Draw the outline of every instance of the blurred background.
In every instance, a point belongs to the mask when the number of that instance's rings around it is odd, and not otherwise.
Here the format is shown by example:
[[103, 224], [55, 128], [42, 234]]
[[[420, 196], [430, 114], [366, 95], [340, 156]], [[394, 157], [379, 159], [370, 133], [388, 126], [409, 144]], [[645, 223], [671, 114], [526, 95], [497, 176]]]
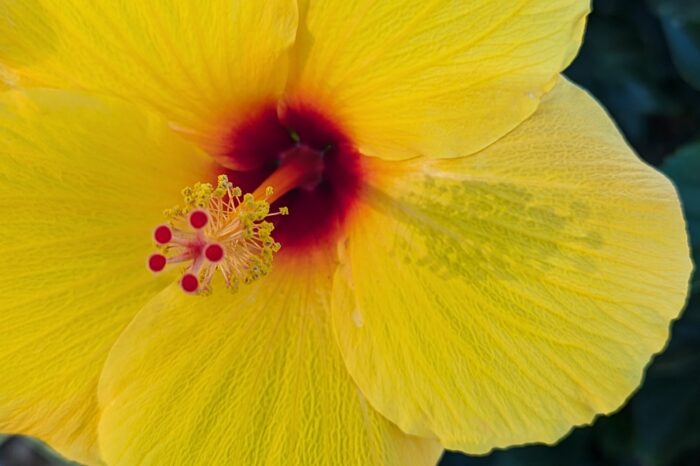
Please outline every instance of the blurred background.
[[[598, 0], [593, 2], [594, 7], [581, 53], [566, 74], [593, 94], [605, 105], [631, 144], [644, 160], [662, 170], [676, 183], [685, 207], [697, 264], [700, 258], [700, 0]], [[497, 451], [485, 457], [471, 457], [448, 452], [439, 466], [700, 466], [700, 281], [695, 277], [690, 301], [681, 319], [674, 324], [672, 338], [666, 351], [655, 359], [649, 368], [644, 384], [624, 408], [612, 416], [600, 417], [592, 427], [576, 429], [555, 447], [529, 446]], [[36, 440], [17, 437], [0, 437], [0, 466], [63, 466], [68, 465]]]

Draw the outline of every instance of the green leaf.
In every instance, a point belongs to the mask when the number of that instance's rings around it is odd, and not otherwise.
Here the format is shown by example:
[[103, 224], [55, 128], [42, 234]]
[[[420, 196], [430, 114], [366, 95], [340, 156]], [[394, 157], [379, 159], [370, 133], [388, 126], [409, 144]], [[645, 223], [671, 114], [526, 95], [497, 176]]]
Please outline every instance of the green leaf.
[[700, 3], [696, 0], [647, 0], [650, 5], [659, 15], [679, 19], [686, 19], [692, 21], [700, 21]]
[[672, 53], [672, 57], [677, 68], [684, 80], [696, 88], [700, 90], [700, 22], [689, 22], [667, 17], [661, 18], [667, 40]]
[[674, 63], [683, 79], [697, 89], [700, 89], [700, 2], [696, 0], [649, 0], [659, 16]]

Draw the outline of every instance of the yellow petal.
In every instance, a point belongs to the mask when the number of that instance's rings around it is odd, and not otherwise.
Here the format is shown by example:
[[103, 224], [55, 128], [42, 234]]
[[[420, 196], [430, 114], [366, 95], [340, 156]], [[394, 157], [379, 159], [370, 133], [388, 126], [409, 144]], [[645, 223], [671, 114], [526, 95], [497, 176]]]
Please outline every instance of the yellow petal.
[[677, 317], [685, 301], [691, 267], [684, 222], [672, 183], [635, 157], [603, 110], [586, 93], [562, 80], [534, 116], [496, 144], [470, 157], [444, 161], [372, 162], [373, 175], [350, 229], [341, 270], [336, 277], [333, 306], [334, 324], [348, 369], [373, 406], [408, 433], [420, 435], [435, 434], [446, 448], [484, 454], [492, 448], [531, 442], [555, 442], [573, 426], [590, 422], [596, 414], [615, 411], [638, 385], [650, 356], [665, 347], [671, 320]]
[[441, 158], [471, 154], [497, 139], [534, 112], [542, 95], [552, 87], [559, 72], [569, 64], [579, 47], [589, 6], [588, 0], [430, 0], [356, 0], [307, 0], [301, 14], [301, 25], [291, 74], [292, 99], [308, 100], [324, 106], [342, 123], [364, 154], [390, 159], [403, 159], [419, 155]]
[[228, 0], [168, 0], [96, 2], [92, 0], [23, 0], [3, 3], [0, 7], [0, 61], [16, 68], [21, 78], [37, 85], [85, 90], [110, 94], [145, 103], [162, 112], [182, 129], [198, 138], [213, 138], [223, 129], [230, 130], [251, 107], [275, 99], [282, 90], [286, 81], [287, 60], [286, 51], [294, 40], [297, 24], [297, 6], [293, 0], [238, 1]]
[[15, 88], [18, 84], [19, 80], [15, 73], [9, 68], [0, 64], [0, 92], [11, 89]]
[[100, 425], [100, 444], [107, 463], [113, 466], [145, 464], [170, 465], [274, 465], [297, 466], [317, 464], [342, 465], [435, 465], [442, 449], [435, 441], [408, 437], [372, 409], [348, 376], [331, 331], [329, 307], [333, 260], [323, 251], [305, 257], [285, 258], [283, 251], [276, 260], [270, 275], [233, 295], [219, 288], [210, 297], [186, 296], [174, 285], [146, 306], [114, 347], [104, 371], [100, 387], [100, 399], [105, 411]]
[[159, 120], [123, 105], [58, 91], [33, 91], [28, 95], [10, 91], [0, 96], [0, 209], [2, 216], [0, 290], [0, 432], [26, 434], [39, 437], [70, 458], [92, 465], [99, 460], [96, 445], [97, 409], [96, 384], [110, 346], [140, 307], [174, 278], [155, 278], [147, 271], [146, 260], [152, 248], [151, 230], [161, 219], [162, 209], [178, 202], [181, 188], [204, 176], [208, 161], [188, 144], [182, 142]]

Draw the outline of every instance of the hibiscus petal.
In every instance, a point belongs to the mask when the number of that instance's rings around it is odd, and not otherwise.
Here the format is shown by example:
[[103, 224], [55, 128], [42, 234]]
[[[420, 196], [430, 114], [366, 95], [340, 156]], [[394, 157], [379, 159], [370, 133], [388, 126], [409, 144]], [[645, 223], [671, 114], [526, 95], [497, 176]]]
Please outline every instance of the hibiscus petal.
[[147, 300], [164, 288], [173, 277], [154, 278], [146, 269], [146, 260], [152, 247], [151, 230], [160, 221], [162, 210], [178, 202], [181, 188], [206, 175], [207, 161], [188, 143], [181, 142], [160, 120], [120, 104], [57, 91], [37, 91], [28, 93], [7, 92], [0, 97], [0, 206], [2, 227], [0, 285], [0, 431], [38, 436], [67, 456], [85, 463], [98, 463], [96, 444], [97, 410], [96, 385], [106, 354], [123, 328]]
[[392, 465], [434, 465], [442, 450], [436, 441], [407, 437], [369, 406], [347, 373], [332, 334], [329, 311], [332, 274], [336, 262], [328, 252], [319, 251], [306, 257], [285, 257], [282, 250], [268, 276], [232, 295], [220, 287], [209, 297], [184, 295], [175, 285], [148, 304], [116, 344], [104, 369], [99, 397], [104, 408], [100, 429], [100, 445], [109, 465], [159, 464], [176, 465], [319, 465], [323, 464]]
[[219, 131], [228, 130], [254, 106], [277, 98], [286, 83], [287, 51], [294, 39], [297, 26], [297, 5], [293, 0], [238, 1], [228, 0], [165, 0], [133, 1], [115, 0], [99, 2], [91, 0], [23, 0], [2, 3], [0, 9], [0, 61], [15, 69], [25, 83], [61, 88], [80, 89], [115, 95], [147, 104], [159, 110], [189, 133], [215, 147]]
[[372, 0], [307, 0], [301, 12], [301, 25], [291, 78], [292, 99], [318, 102], [343, 123], [364, 154], [390, 159], [403, 159], [419, 155], [441, 158], [468, 155], [486, 146], [513, 128], [534, 112], [544, 92], [551, 89], [559, 72], [573, 60], [581, 41], [589, 0], [431, 0], [376, 1]]
[[333, 306], [334, 325], [349, 372], [373, 406], [409, 434], [436, 435], [445, 447], [477, 454], [514, 444], [556, 441], [573, 426], [591, 422], [596, 413], [608, 413], [618, 408], [639, 384], [646, 363], [667, 341], [670, 321], [677, 317], [684, 303], [691, 266], [683, 217], [672, 183], [635, 157], [603, 110], [586, 94], [563, 79], [533, 117], [494, 145], [471, 157], [442, 161], [418, 160], [396, 163], [371, 161], [373, 173], [356, 216], [351, 219], [342, 267], [336, 276]]

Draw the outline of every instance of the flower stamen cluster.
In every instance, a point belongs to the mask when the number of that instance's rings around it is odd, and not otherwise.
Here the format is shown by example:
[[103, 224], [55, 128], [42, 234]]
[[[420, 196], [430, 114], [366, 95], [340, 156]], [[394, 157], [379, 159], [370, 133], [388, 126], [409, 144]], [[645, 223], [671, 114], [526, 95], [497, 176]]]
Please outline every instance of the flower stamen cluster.
[[177, 206], [164, 212], [168, 222], [155, 228], [153, 236], [156, 244], [160, 251], [150, 256], [148, 262], [149, 269], [156, 273], [164, 270], [167, 264], [188, 263], [180, 280], [181, 288], [188, 293], [207, 294], [211, 292], [212, 280], [217, 270], [222, 274], [226, 288], [236, 292], [241, 283], [248, 284], [267, 274], [271, 266], [274, 254], [282, 247], [272, 236], [274, 225], [265, 219], [277, 215], [288, 215], [288, 210], [284, 207], [271, 214], [268, 200], [274, 194], [271, 187], [265, 188], [265, 198], [256, 200], [253, 194], [244, 194], [240, 188], [233, 186], [226, 175], [220, 175], [216, 188], [208, 183], [198, 183], [183, 190], [184, 207]]

